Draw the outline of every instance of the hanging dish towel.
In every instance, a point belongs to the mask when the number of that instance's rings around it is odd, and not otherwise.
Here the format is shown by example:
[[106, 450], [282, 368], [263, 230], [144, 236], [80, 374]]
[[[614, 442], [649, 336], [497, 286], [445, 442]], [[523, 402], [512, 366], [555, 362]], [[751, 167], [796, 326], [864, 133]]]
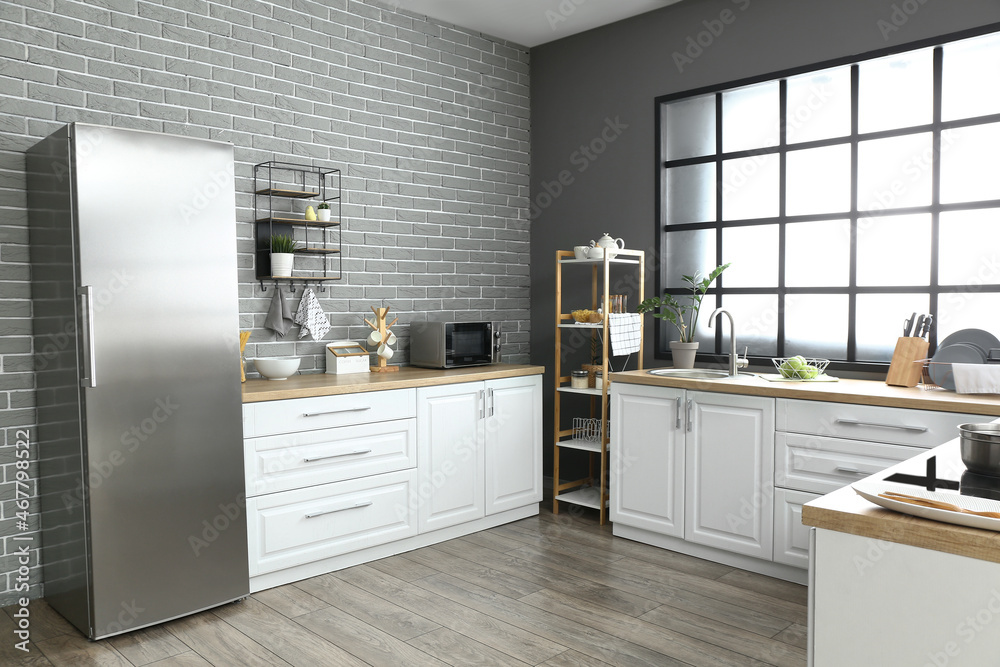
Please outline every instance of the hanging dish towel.
[[284, 336], [292, 326], [293, 322], [291, 310], [291, 304], [286, 300], [283, 292], [275, 285], [274, 293], [266, 316], [264, 322], [265, 327], [274, 331], [279, 338]]
[[1000, 394], [1000, 365], [995, 364], [951, 363], [956, 393], [964, 394]]
[[328, 318], [313, 291], [307, 288], [304, 292], [299, 304], [294, 320], [295, 323], [301, 325], [299, 339], [309, 335], [315, 340], [321, 340], [331, 328]]
[[609, 319], [609, 334], [613, 355], [618, 356], [639, 352], [640, 347], [641, 315], [636, 313], [613, 313], [608, 315]]

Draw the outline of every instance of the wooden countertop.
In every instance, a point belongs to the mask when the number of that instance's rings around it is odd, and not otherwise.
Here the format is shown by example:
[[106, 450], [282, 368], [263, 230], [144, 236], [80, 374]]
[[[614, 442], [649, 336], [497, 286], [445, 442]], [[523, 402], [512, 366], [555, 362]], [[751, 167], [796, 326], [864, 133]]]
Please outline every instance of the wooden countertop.
[[497, 364], [493, 365], [445, 370], [402, 366], [398, 372], [384, 373], [358, 373], [341, 375], [318, 373], [297, 375], [282, 381], [259, 380], [247, 380], [242, 386], [243, 403], [289, 399], [405, 388], [423, 387], [461, 382], [469, 382], [540, 374], [544, 373], [544, 366], [526, 365]]
[[963, 394], [937, 389], [894, 387], [880, 381], [849, 379], [840, 379], [836, 382], [771, 382], [756, 376], [742, 375], [735, 379], [711, 380], [693, 380], [649, 375], [648, 370], [611, 373], [610, 381], [645, 385], [669, 387], [715, 392], [881, 406], [1000, 416], [1000, 396]]
[[[804, 505], [802, 511], [802, 524], [882, 540], [1000, 563], [1000, 532], [972, 528], [925, 519], [888, 510], [873, 504], [856, 494], [849, 485]], [[863, 481], [879, 481], [897, 472], [924, 475], [926, 458], [937, 456], [937, 477], [947, 479], [959, 479], [965, 468], [959, 453], [959, 439], [955, 439], [869, 477]]]

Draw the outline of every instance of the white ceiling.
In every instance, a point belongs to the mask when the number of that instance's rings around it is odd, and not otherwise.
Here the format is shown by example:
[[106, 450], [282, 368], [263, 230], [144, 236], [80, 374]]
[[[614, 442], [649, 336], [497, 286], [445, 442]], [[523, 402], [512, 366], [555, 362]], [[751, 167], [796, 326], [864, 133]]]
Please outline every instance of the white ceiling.
[[529, 47], [538, 45], [679, 2], [681, 0], [392, 0], [392, 6]]

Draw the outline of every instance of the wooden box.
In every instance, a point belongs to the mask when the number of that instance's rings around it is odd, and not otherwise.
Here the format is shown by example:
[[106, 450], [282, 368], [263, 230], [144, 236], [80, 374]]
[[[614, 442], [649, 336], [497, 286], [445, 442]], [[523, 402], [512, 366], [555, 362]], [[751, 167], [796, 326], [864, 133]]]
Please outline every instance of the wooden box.
[[363, 345], [352, 341], [338, 341], [326, 345], [326, 374], [370, 373], [369, 360], [369, 354]]

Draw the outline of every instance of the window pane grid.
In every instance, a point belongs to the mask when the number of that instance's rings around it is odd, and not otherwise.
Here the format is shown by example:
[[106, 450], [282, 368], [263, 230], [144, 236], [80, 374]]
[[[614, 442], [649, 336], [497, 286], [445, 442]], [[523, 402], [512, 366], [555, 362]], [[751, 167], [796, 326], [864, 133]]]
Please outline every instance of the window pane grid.
[[[1000, 179], [968, 170], [1000, 152], [1000, 112], [966, 116], [953, 104], [950, 119], [942, 121], [946, 45], [918, 50], [751, 85], [715, 91], [715, 154], [660, 163], [666, 168], [700, 163], [715, 166], [714, 220], [680, 221], [658, 226], [665, 235], [714, 232], [715, 264], [734, 261], [709, 292], [720, 306], [734, 310], [739, 345], [751, 344], [751, 356], [763, 357], [829, 350], [828, 358], [857, 368], [887, 362], [911, 307], [938, 317], [938, 309], [967, 298], [970, 278], [951, 268], [950, 281], [940, 282], [939, 252], [960, 245], [968, 235], [957, 222], [942, 240], [941, 215], [996, 209], [1000, 219]], [[844, 121], [845, 93], [840, 94], [840, 110], [825, 116], [822, 129], [803, 126], [810, 120], [803, 83], [836, 77], [845, 82], [850, 74], [849, 134]], [[879, 86], [909, 91], [917, 107], [895, 117], [878, 110]], [[977, 276], [976, 294], [1000, 294], [1000, 274], [985, 280]], [[668, 288], [679, 281], [667, 262], [660, 265], [660, 284]], [[949, 164], [947, 152], [965, 127], [968, 140]], [[721, 354], [729, 332], [715, 331], [715, 351], [702, 346], [705, 352]], [[817, 314], [830, 312], [829, 330], [819, 330], [811, 323]], [[735, 138], [726, 133], [753, 127], [750, 117], [769, 125]], [[796, 78], [796, 109], [791, 109], [789, 78]], [[996, 49], [995, 59], [1000, 63], [1000, 38], [980, 40]], [[773, 135], [773, 105], [776, 90], [778, 108], [777, 133]], [[665, 349], [669, 332], [661, 330], [658, 351]], [[750, 100], [746, 118], [740, 116], [740, 100]], [[810, 234], [817, 235], [810, 249]]]

